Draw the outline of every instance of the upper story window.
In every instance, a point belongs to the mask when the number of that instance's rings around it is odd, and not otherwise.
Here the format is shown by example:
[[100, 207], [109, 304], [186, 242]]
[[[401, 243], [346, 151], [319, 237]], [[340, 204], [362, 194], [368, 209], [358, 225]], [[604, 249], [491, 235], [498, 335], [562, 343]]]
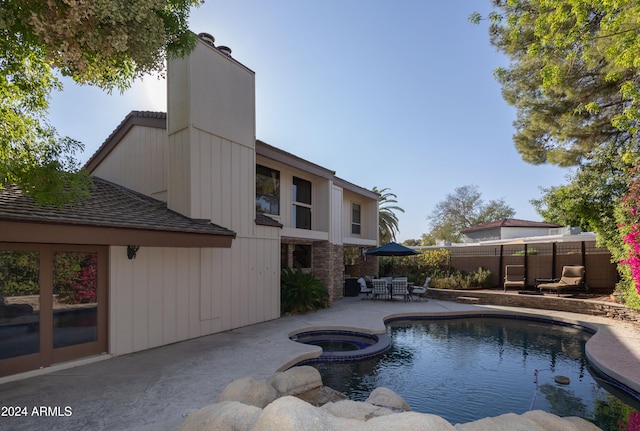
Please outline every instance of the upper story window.
[[256, 165], [256, 212], [260, 212], [273, 215], [280, 215], [280, 172], [276, 170], [260, 165]]
[[311, 182], [297, 177], [293, 177], [292, 199], [293, 203], [292, 208], [292, 212], [293, 226], [300, 229], [311, 229], [311, 211], [312, 207], [311, 188]]
[[361, 233], [361, 208], [360, 204], [352, 203], [352, 214], [351, 233], [354, 234], [360, 235]]

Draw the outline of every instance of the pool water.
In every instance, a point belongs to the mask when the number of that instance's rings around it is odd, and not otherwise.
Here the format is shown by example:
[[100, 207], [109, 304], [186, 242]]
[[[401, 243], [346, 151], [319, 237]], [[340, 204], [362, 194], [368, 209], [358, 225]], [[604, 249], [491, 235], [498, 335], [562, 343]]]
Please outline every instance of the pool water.
[[[480, 318], [473, 317], [442, 320], [422, 320], [390, 322], [387, 326], [387, 332], [393, 342], [390, 350], [375, 358], [353, 362], [319, 362], [310, 364], [320, 371], [324, 384], [347, 395], [351, 400], [364, 401], [376, 387], [388, 387], [406, 400], [414, 411], [437, 414], [453, 424], [471, 422], [482, 418], [511, 412], [520, 414], [532, 409], [542, 410], [561, 416], [579, 416], [593, 422], [605, 431], [626, 429], [624, 424], [638, 420], [638, 401], [594, 378], [585, 354], [585, 345], [592, 334], [578, 328], [522, 319]], [[569, 377], [569, 385], [556, 382], [556, 376]]]

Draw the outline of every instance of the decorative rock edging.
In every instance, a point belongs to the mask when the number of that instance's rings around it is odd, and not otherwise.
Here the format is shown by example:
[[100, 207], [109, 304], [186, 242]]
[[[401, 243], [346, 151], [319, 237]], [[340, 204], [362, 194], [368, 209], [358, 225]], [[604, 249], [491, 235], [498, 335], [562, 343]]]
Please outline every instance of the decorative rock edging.
[[232, 382], [222, 391], [215, 404], [205, 407], [190, 414], [181, 425], [179, 431], [314, 431], [318, 430], [333, 431], [385, 431], [398, 429], [416, 431], [492, 431], [503, 429], [530, 431], [602, 431], [596, 425], [577, 417], [562, 418], [542, 411], [530, 411], [521, 415], [507, 414], [455, 426], [437, 415], [413, 412], [403, 399], [388, 388], [376, 388], [364, 403], [339, 398], [317, 407], [297, 397], [323, 387], [319, 372], [311, 366], [300, 366], [276, 373], [264, 382], [251, 377], [245, 377]]
[[427, 296], [431, 298], [455, 302], [460, 297], [477, 298], [477, 304], [485, 304], [525, 308], [544, 309], [548, 310], [570, 312], [605, 317], [640, 325], [640, 313], [621, 304], [598, 301], [551, 296], [533, 295], [520, 295], [516, 293], [495, 293], [482, 291], [464, 290], [453, 290], [428, 288]]

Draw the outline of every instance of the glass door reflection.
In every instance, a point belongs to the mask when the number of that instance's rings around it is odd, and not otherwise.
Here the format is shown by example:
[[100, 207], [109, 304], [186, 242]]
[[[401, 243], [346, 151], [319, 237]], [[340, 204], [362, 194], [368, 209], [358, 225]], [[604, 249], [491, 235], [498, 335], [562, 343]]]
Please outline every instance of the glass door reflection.
[[97, 341], [98, 337], [98, 256], [97, 252], [53, 252], [53, 259], [53, 349]]
[[40, 349], [40, 298], [39, 275], [39, 251], [0, 250], [0, 360], [39, 353]]

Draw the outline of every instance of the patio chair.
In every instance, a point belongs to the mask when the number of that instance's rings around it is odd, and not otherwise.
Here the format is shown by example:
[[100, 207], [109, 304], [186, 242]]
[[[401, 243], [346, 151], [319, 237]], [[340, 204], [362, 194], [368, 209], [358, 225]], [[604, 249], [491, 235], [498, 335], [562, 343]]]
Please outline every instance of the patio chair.
[[419, 297], [421, 301], [426, 301], [424, 302], [428, 301], [422, 297], [425, 295], [428, 287], [429, 287], [430, 277], [426, 277], [424, 284], [425, 285], [419, 286], [414, 286], [411, 292], [410, 296], [413, 301], [415, 301], [415, 296]]
[[389, 297], [389, 291], [387, 285], [387, 279], [372, 279], [373, 289], [372, 293], [374, 300], [381, 298], [386, 299]]
[[358, 282], [360, 286], [360, 294], [364, 293], [366, 295], [360, 299], [364, 300], [367, 299], [371, 299], [371, 293], [373, 292], [373, 288], [369, 288], [364, 278], [360, 277], [358, 280]]
[[525, 269], [524, 265], [505, 265], [505, 272], [503, 288], [505, 292], [511, 287], [515, 288], [524, 289], [525, 285]]
[[405, 302], [407, 301], [409, 296], [408, 291], [408, 283], [406, 278], [399, 278], [392, 280], [392, 286], [391, 297], [393, 300], [393, 296], [402, 296]]
[[541, 291], [545, 289], [550, 291], [555, 290], [558, 296], [562, 290], [583, 288], [588, 291], [585, 281], [585, 267], [576, 265], [574, 266], [563, 266], [562, 275], [560, 279], [554, 279], [554, 282], [537, 284], [537, 288]]

